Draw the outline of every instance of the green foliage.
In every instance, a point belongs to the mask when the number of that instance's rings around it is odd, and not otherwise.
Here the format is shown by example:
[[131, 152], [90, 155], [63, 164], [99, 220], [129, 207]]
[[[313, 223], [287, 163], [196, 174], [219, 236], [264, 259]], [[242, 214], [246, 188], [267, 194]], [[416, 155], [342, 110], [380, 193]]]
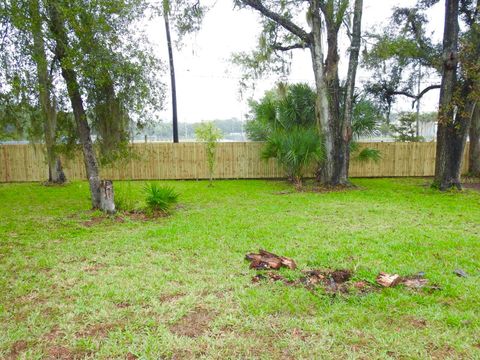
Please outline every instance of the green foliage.
[[169, 213], [172, 209], [174, 205], [178, 203], [179, 194], [171, 187], [167, 186], [161, 186], [157, 183], [150, 183], [145, 186], [144, 191], [146, 199], [147, 208], [149, 211], [156, 212], [161, 211], [159, 212]]
[[136, 202], [133, 197], [132, 191], [132, 187], [131, 182], [127, 182], [125, 187], [116, 187], [114, 197], [115, 209], [119, 211], [128, 212], [134, 211], [136, 207]]
[[316, 93], [309, 85], [300, 83], [291, 85], [280, 83], [275, 90], [268, 91], [260, 101], [250, 101], [250, 118], [246, 126], [246, 131], [249, 138], [256, 141], [267, 141], [262, 154], [263, 159], [275, 158], [284, 168], [289, 179], [300, 186], [306, 171], [315, 162], [320, 162], [324, 157], [323, 143], [316, 126], [315, 109], [315, 103]]
[[358, 138], [362, 136], [367, 137], [372, 136], [376, 136], [380, 133], [379, 129], [379, 125], [385, 121], [382, 114], [380, 109], [371, 101], [365, 98], [360, 98], [354, 105], [352, 120], [352, 131], [354, 138]]
[[394, 125], [393, 129], [397, 134], [395, 137], [396, 141], [405, 142], [419, 142], [424, 140], [423, 137], [416, 135], [416, 114], [412, 112], [405, 112], [400, 114], [398, 119], [399, 125]]
[[402, 7], [395, 8], [389, 26], [383, 29], [378, 33], [370, 34], [370, 38], [374, 40], [373, 45], [364, 54], [364, 65], [373, 71], [372, 79], [365, 85], [365, 89], [369, 94], [373, 95], [386, 111], [388, 120], [392, 105], [395, 101], [397, 96], [407, 94], [411, 98], [417, 95], [417, 86], [419, 79], [430, 76], [439, 75], [442, 62], [442, 48], [440, 43], [433, 43], [430, 35], [427, 31], [427, 16], [423, 9], [417, 5], [410, 8]]
[[217, 128], [213, 122], [206, 122], [202, 123], [195, 128], [195, 135], [197, 140], [205, 143], [207, 156], [207, 160], [209, 172], [210, 184], [212, 183], [215, 163], [216, 153], [216, 149], [218, 141], [222, 138], [222, 132]]
[[[263, 153], [263, 158], [276, 158], [285, 169], [290, 180], [300, 184], [308, 168], [315, 162], [321, 162], [325, 157], [322, 139], [316, 124], [315, 108], [316, 92], [307, 84], [295, 84], [291, 85], [280, 83], [275, 90], [267, 91], [259, 101], [251, 101], [249, 119], [246, 125], [246, 131], [249, 139], [256, 141], [263, 141], [267, 143]], [[372, 102], [365, 98], [361, 98], [354, 106], [352, 122], [353, 138], [357, 139], [361, 136], [374, 136], [379, 134], [379, 126], [384, 120], [378, 107]], [[372, 149], [370, 152], [364, 151], [361, 155], [356, 153], [356, 144], [352, 141], [351, 150], [353, 157], [361, 156], [361, 161], [370, 160], [378, 161], [380, 154]]]
[[278, 129], [282, 129], [287, 131], [296, 126], [307, 128], [315, 127], [316, 123], [315, 112], [315, 105], [316, 93], [308, 84], [300, 83], [291, 85], [280, 83], [275, 90], [267, 91], [264, 96], [260, 101], [250, 101], [250, 110], [249, 119], [246, 125], [246, 131], [249, 139], [256, 141], [265, 141], [271, 133]]
[[356, 155], [356, 159], [357, 159], [362, 162], [371, 161], [377, 162], [381, 160], [382, 156], [381, 157], [381, 153], [378, 149], [368, 148], [364, 148]]
[[[61, 18], [68, 37], [67, 51], [64, 61], [76, 72], [89, 123], [96, 138], [100, 163], [107, 164], [127, 155], [130, 130], [152, 119], [154, 113], [161, 108], [164, 96], [164, 88], [159, 77], [164, 68], [155, 56], [144, 32], [138, 24], [145, 16], [150, 4], [145, 0], [91, 1], [85, 0], [72, 1], [58, 0], [38, 3], [38, 14], [32, 14], [34, 1], [6, 1], [0, 3], [0, 34], [1, 42], [0, 60], [3, 65], [0, 71], [0, 96], [7, 94], [17, 102], [29, 103], [29, 109], [40, 109], [36, 63], [41, 60], [48, 62], [50, 81], [54, 86], [52, 100], [58, 112], [70, 113], [71, 108], [61, 74], [58, 59], [54, 56], [53, 33], [48, 31], [50, 18], [47, 10], [48, 6], [54, 6]], [[44, 128], [40, 117], [27, 116], [27, 121], [15, 125], [34, 142], [42, 139]], [[78, 140], [72, 137], [75, 133], [69, 132], [68, 136], [60, 132], [54, 135], [59, 140], [55, 150], [71, 152]], [[32, 24], [36, 21], [41, 31], [37, 33], [45, 44], [45, 59], [38, 59], [34, 52], [34, 33]], [[61, 128], [69, 127], [56, 124]]]
[[302, 184], [302, 180], [310, 166], [324, 159], [324, 148], [323, 143], [316, 129], [312, 127], [302, 127], [297, 125], [288, 129], [288, 132], [284, 129], [278, 129], [269, 134], [265, 147], [262, 152], [262, 157], [265, 159], [275, 158], [284, 168], [289, 179], [295, 183], [300, 188]]

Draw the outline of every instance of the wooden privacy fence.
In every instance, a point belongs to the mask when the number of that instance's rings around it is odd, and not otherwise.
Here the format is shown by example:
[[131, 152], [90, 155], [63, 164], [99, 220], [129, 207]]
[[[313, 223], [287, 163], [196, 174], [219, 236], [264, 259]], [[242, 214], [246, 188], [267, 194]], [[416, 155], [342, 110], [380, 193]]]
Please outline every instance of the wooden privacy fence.
[[[168, 179], [208, 179], [208, 171], [204, 144], [191, 142], [175, 144], [169, 143], [132, 144], [134, 156], [130, 159], [102, 169], [102, 178], [117, 180]], [[350, 177], [400, 177], [433, 176], [435, 166], [435, 143], [428, 143], [362, 143], [359, 148], [368, 147], [378, 149], [383, 157], [377, 162], [352, 160], [350, 166]], [[263, 161], [260, 156], [263, 144], [255, 142], [218, 143], [215, 179], [282, 178], [284, 173], [275, 160]], [[48, 178], [48, 170], [42, 146], [23, 145], [0, 145], [0, 182], [42, 181]], [[83, 158], [80, 154], [73, 159], [63, 159], [66, 176], [70, 180], [86, 179]], [[463, 169], [465, 173], [468, 166], [468, 150], [464, 154]]]

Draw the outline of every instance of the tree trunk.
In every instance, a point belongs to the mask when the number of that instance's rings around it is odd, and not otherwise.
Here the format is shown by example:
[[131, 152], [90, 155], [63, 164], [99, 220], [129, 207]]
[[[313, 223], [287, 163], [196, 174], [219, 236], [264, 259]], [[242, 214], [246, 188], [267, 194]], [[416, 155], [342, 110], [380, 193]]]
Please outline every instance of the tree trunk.
[[62, 76], [66, 82], [67, 90], [71, 103], [79, 137], [82, 146], [86, 171], [90, 187], [92, 206], [95, 209], [102, 209], [100, 189], [100, 179], [96, 156], [91, 138], [90, 129], [87, 119], [80, 91], [80, 86], [77, 80], [77, 75], [70, 62], [66, 54], [71, 51], [68, 47], [68, 37], [65, 28], [64, 22], [57, 8], [57, 4], [52, 1], [48, 6], [49, 19], [51, 31], [55, 42], [55, 55], [60, 63]]
[[[317, 104], [320, 108], [322, 131], [325, 143], [326, 158], [319, 171], [319, 179], [323, 184], [333, 186], [348, 184], [346, 165], [347, 153], [347, 142], [344, 138], [343, 133], [343, 120], [340, 113], [340, 90], [338, 72], [339, 55], [338, 54], [338, 36], [339, 26], [334, 19], [335, 15], [332, 13], [328, 14], [324, 11], [328, 48], [325, 66], [323, 66], [323, 57], [321, 33], [320, 2], [317, 0], [312, 0], [312, 31], [313, 35], [312, 52], [312, 56], [317, 88], [317, 97], [320, 97]], [[327, 112], [327, 117], [322, 113]], [[322, 77], [319, 76], [322, 71]]]
[[167, 40], [168, 51], [169, 57], [169, 63], [171, 83], [172, 103], [172, 115], [173, 137], [173, 143], [179, 143], [178, 126], [177, 103], [176, 90], [176, 85], [174, 65], [173, 53], [171, 37], [170, 31], [169, 18], [168, 11], [164, 11], [164, 18]]
[[469, 157], [469, 174], [472, 176], [480, 177], [480, 106], [476, 102], [475, 107], [471, 121], [469, 136], [470, 140]]
[[344, 105], [344, 112], [343, 137], [346, 144], [347, 151], [343, 168], [344, 172], [341, 177], [347, 179], [348, 179], [348, 175], [350, 158], [350, 143], [352, 139], [352, 128], [353, 106], [354, 93], [356, 80], [356, 74], [358, 65], [361, 42], [361, 29], [363, 10], [363, 0], [355, 0], [352, 33], [349, 62], [347, 77]]
[[31, 31], [33, 36], [33, 56], [36, 64], [38, 83], [40, 105], [42, 110], [43, 120], [44, 135], [47, 159], [49, 170], [49, 182], [59, 184], [66, 182], [66, 177], [63, 171], [61, 161], [55, 150], [56, 136], [56, 110], [52, 96], [52, 86], [50, 77], [48, 71], [48, 63], [45, 51], [45, 46], [42, 28], [42, 22], [38, 0], [30, 0]]
[[317, 125], [324, 138], [325, 148], [325, 159], [319, 171], [319, 181], [329, 184], [329, 180], [333, 174], [333, 154], [334, 140], [330, 131], [328, 131], [330, 122], [330, 112], [329, 99], [324, 71], [324, 54], [322, 42], [322, 26], [319, 8], [318, 0], [312, 0], [311, 10], [312, 18], [312, 40], [310, 48], [311, 52], [313, 69], [317, 94], [315, 108]]
[[459, 0], [446, 0], [445, 23], [443, 45], [443, 72], [441, 90], [440, 94], [437, 139], [435, 175], [435, 185], [442, 191], [454, 187], [461, 189], [460, 174], [464, 148], [468, 129], [468, 116], [462, 116], [463, 111], [456, 106], [454, 96], [457, 89], [458, 45], [459, 24], [458, 22]]

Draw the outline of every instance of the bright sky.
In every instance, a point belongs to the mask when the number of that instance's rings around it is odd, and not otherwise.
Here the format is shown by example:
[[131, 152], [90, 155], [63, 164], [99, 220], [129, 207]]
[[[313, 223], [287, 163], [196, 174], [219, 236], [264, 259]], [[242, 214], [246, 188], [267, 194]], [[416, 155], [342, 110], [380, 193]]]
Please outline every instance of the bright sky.
[[[232, 53], [252, 50], [256, 45], [260, 31], [259, 14], [252, 10], [246, 9], [242, 10], [234, 9], [232, 0], [208, 0], [201, 3], [213, 6], [206, 16], [199, 32], [185, 40], [181, 51], [174, 50], [175, 67], [177, 80], [177, 94], [179, 122], [195, 122], [205, 120], [222, 119], [235, 117], [243, 119], [248, 110], [246, 98], [241, 98], [239, 94], [239, 79], [241, 75], [240, 69], [230, 62]], [[394, 6], [410, 6], [415, 4], [417, 0], [364, 0], [363, 29], [368, 31], [388, 22]], [[309, 50], [295, 50], [292, 64], [292, 70], [289, 78], [290, 82], [308, 82], [314, 84]], [[167, 63], [168, 58], [165, 37], [164, 24], [161, 17], [150, 21], [147, 32], [151, 41], [161, 58]], [[441, 39], [443, 30], [444, 2], [442, 1], [429, 12], [431, 35], [437, 40]], [[422, 100], [422, 111], [435, 111], [438, 103], [438, 91], [432, 91]], [[275, 84], [279, 77], [271, 77], [258, 82], [253, 97], [258, 98]], [[166, 120], [171, 119], [170, 90], [168, 88], [166, 109], [161, 114], [161, 118]], [[348, 47], [343, 43], [341, 57], [343, 61], [340, 68], [340, 78], [346, 78], [346, 56], [342, 56]], [[394, 110], [409, 110], [411, 101], [400, 101]], [[370, 75], [361, 69], [357, 78], [357, 86]], [[437, 83], [436, 79], [426, 79], [424, 86], [433, 83]], [[166, 74], [165, 83], [169, 85], [170, 81]]]

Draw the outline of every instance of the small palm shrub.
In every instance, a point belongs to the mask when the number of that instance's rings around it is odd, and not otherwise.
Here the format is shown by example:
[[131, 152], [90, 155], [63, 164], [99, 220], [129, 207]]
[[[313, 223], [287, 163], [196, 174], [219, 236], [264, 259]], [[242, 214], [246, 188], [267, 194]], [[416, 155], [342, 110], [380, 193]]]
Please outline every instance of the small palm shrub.
[[154, 212], [158, 212], [169, 213], [172, 209], [174, 205], [178, 203], [179, 194], [171, 187], [164, 186], [160, 186], [156, 183], [151, 183], [145, 186], [144, 191], [146, 198], [147, 210]]
[[275, 158], [284, 167], [288, 177], [295, 184], [297, 188], [301, 188], [303, 179], [306, 172], [314, 163], [317, 163], [324, 159], [324, 148], [322, 140], [315, 128], [311, 127], [308, 128], [297, 126], [291, 128], [288, 132], [283, 130], [278, 130], [274, 131], [268, 136], [267, 141], [261, 156], [265, 159]]

